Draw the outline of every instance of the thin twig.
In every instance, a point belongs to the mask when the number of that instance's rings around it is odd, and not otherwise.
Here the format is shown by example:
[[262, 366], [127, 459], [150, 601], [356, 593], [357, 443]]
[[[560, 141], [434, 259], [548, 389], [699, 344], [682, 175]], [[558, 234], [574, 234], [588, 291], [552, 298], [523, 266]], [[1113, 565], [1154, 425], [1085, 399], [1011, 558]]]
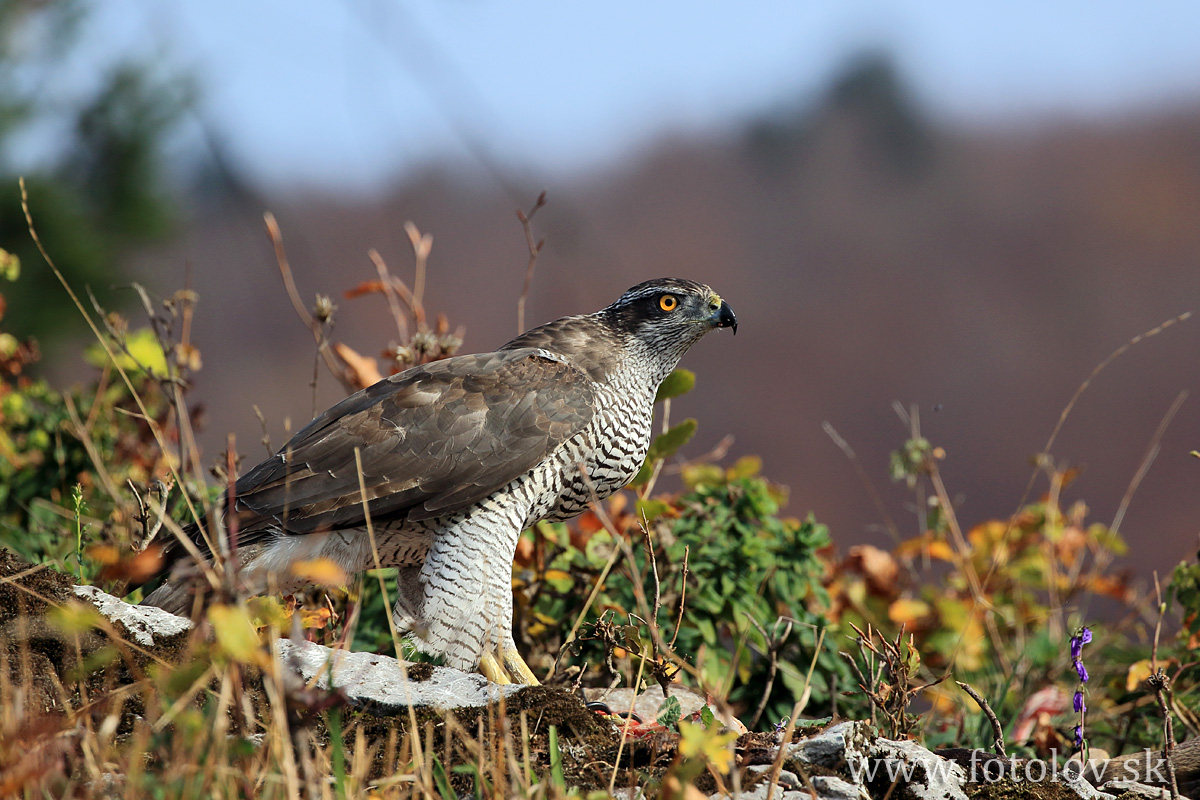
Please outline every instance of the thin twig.
[[1007, 758], [1003, 728], [996, 715], [985, 698], [981, 695], [971, 686], [965, 682], [955, 681], [957, 685], [965, 691], [978, 705], [991, 724], [995, 739], [994, 744], [1001, 758]]
[[852, 446], [836, 430], [830, 422], [826, 421], [821, 424], [823, 430], [843, 453], [850, 462], [889, 534], [897, 544], [902, 540], [900, 533], [887, 508]]
[[[777, 673], [779, 664], [779, 654], [782, 647], [792, 630], [793, 622], [790, 618], [781, 617], [776, 620], [770, 636], [760, 622], [747, 612], [742, 612], [749, 622], [758, 630], [764, 641], [769, 659], [768, 675], [759, 704], [749, 725], [749, 729], [755, 729], [768, 703]], [[786, 621], [786, 625], [782, 633], [777, 633], [780, 621]]]
[[355, 386], [343, 367], [338, 362], [330, 347], [322, 322], [315, 318], [305, 306], [298, 293], [283, 243], [281, 231], [273, 214], [266, 212], [263, 217], [268, 236], [272, 242], [279, 270], [287, 293], [296, 313], [312, 334], [317, 345], [318, 352], [330, 373], [339, 381], [348, 392], [353, 391]]
[[[385, 261], [376, 249], [368, 250], [368, 256], [375, 266], [388, 307], [396, 325], [400, 342], [408, 340], [408, 321], [401, 307], [396, 288]], [[411, 309], [411, 295], [409, 295], [409, 304]]]
[[528, 213], [518, 209], [516, 213], [524, 232], [529, 253], [522, 291], [518, 301], [518, 335], [525, 332], [525, 310], [526, 302], [538, 256], [545, 244], [545, 239], [536, 240], [532, 228], [532, 220], [537, 211], [546, 204], [546, 192], [542, 191]]
[[772, 798], [779, 780], [787, 750], [787, 745], [791, 744], [797, 717], [801, 712], [802, 708], [801, 703], [796, 703], [793, 707], [792, 712], [788, 719], [782, 740], [779, 745], [770, 773], [770, 778], [765, 797]]
[[[45, 248], [35, 227], [28, 200], [28, 194], [25, 181], [23, 177], [18, 180], [21, 196], [21, 204], [28, 231], [42, 257], [87, 323], [93, 334], [104, 349], [108, 362], [112, 363], [124, 382], [162, 452], [166, 453], [170, 451], [160, 428], [151, 417], [127, 372], [118, 362], [107, 338], [102, 336], [98, 327]], [[188, 493], [184, 491], [183, 496], [189, 511], [198, 522], [201, 518]], [[182, 485], [182, 480], [174, 464], [167, 458], [167, 468], [178, 485]]]
[[1153, 640], [1151, 658], [1151, 673], [1158, 672], [1158, 650], [1163, 619], [1166, 611], [1166, 606], [1162, 599], [1161, 588], [1157, 570], [1153, 570], [1153, 579], [1156, 592], [1156, 599], [1158, 611]]
[[425, 314], [423, 302], [427, 264], [433, 242], [432, 234], [422, 234], [413, 222], [407, 221], [404, 227], [414, 254], [415, 263], [414, 270], [414, 284], [409, 304], [415, 322], [418, 327], [425, 323]]
[[[1161, 442], [1172, 420], [1188, 397], [1188, 392], [1184, 389], [1176, 397], [1151, 436], [1147, 449], [1122, 498], [1109, 529], [1114, 535], [1118, 533], [1133, 497], [1161, 449]], [[1113, 560], [1112, 550], [1102, 549], [1096, 555], [1091, 575], [1099, 575]], [[1086, 618], [1087, 608], [1093, 595], [1089, 595], [1080, 611]]]
[[681, 595], [679, 603], [679, 610], [674, 632], [673, 636], [669, 646], [673, 649], [681, 628], [686, 599], [687, 580], [689, 571], [689, 565], [690, 545], [685, 545], [681, 579]]
[[1154, 580], [1159, 611], [1155, 632], [1151, 661], [1152, 673], [1146, 682], [1154, 691], [1163, 721], [1164, 743], [1163, 755], [1167, 768], [1173, 800], [1179, 797], [1175, 766], [1172, 760], [1175, 742], [1172, 717], [1166, 700], [1170, 692], [1171, 681], [1162, 668], [1158, 666], [1158, 647], [1162, 621], [1166, 606], [1162, 599], [1161, 588], [1157, 572], [1154, 571]]

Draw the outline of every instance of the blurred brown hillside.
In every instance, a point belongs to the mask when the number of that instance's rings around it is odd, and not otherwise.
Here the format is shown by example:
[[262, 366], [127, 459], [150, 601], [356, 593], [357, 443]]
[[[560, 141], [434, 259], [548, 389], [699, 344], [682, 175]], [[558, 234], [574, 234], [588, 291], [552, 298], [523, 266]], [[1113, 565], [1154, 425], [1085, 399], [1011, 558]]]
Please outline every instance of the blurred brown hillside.
[[[1014, 511], [1038, 453], [1071, 395], [1096, 364], [1133, 336], [1200, 304], [1200, 108], [1116, 121], [1068, 121], [990, 130], [931, 127], [883, 70], [865, 68], [805, 111], [783, 112], [720, 138], [667, 141], [600, 174], [541, 182], [519, 179], [517, 197], [483, 174], [431, 172], [384, 197], [356, 200], [301, 193], [250, 199], [245, 195], [206, 207], [174, 244], [138, 254], [135, 269], [162, 293], [182, 285], [186, 262], [202, 299], [194, 331], [205, 361], [194, 394], [208, 405], [205, 451], [214, 457], [229, 430], [254, 461], [265, 454], [252, 404], [263, 409], [276, 447], [288, 417], [294, 430], [310, 419], [313, 346], [283, 292], [260, 214], [269, 208], [279, 219], [303, 296], [335, 294], [375, 275], [366, 251], [377, 247], [397, 274], [410, 276], [412, 259], [402, 225], [408, 219], [434, 236], [426, 305], [466, 327], [466, 352], [494, 348], [516, 333], [516, 305], [527, 255], [514, 211], [548, 188], [549, 205], [534, 220], [546, 241], [527, 311], [529, 323], [596, 309], [636, 282], [659, 275], [681, 275], [709, 282], [730, 301], [742, 321], [738, 336], [711, 335], [684, 362], [699, 375], [698, 389], [675, 406], [676, 417], [697, 416], [702, 427], [689, 452], [700, 455], [727, 433], [737, 437], [731, 455], [760, 453], [768, 476], [790, 486], [792, 513], [815, 512], [843, 547], [886, 536], [854, 469], [820, 426], [827, 420], [852, 444], [906, 536], [917, 533], [906, 493], [887, 482], [887, 457], [907, 433], [891, 409], [892, 400], [919, 404], [925, 433], [948, 451], [944, 471], [966, 525]], [[1193, 319], [1135, 347], [1097, 378], [1068, 421], [1053, 454], [1085, 471], [1069, 492], [1088, 501], [1099, 521], [1110, 521], [1164, 413], [1182, 389], [1193, 393], [1169, 428], [1123, 524], [1138, 572], [1163, 571], [1195, 551], [1200, 519], [1200, 435], [1200, 319]], [[333, 336], [374, 355], [395, 335], [379, 298], [342, 300]], [[322, 372], [317, 411], [339, 398], [336, 383]]]

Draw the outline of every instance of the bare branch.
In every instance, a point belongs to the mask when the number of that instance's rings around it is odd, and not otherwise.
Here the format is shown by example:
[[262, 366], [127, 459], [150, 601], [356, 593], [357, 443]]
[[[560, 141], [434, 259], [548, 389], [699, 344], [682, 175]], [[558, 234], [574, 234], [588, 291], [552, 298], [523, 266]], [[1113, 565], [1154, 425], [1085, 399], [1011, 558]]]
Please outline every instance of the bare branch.
[[994, 733], [994, 743], [1000, 757], [1007, 758], [1003, 729], [995, 713], [986, 700], [971, 685], [957, 680], [956, 684], [966, 692], [979, 706], [991, 725]]
[[542, 191], [531, 208], [527, 213], [517, 209], [517, 216], [522, 226], [525, 236], [529, 253], [522, 291], [518, 301], [518, 335], [525, 332], [525, 310], [526, 302], [538, 256], [545, 244], [545, 239], [535, 240], [532, 228], [532, 221], [537, 211], [546, 204], [546, 192]]
[[314, 317], [305, 306], [297, 290], [283, 243], [281, 231], [272, 213], [266, 212], [263, 217], [268, 236], [272, 243], [281, 277], [296, 314], [311, 332], [317, 345], [318, 351], [330, 373], [340, 382], [347, 392], [353, 391], [355, 387], [350, 377], [339, 363], [329, 346], [324, 323]]

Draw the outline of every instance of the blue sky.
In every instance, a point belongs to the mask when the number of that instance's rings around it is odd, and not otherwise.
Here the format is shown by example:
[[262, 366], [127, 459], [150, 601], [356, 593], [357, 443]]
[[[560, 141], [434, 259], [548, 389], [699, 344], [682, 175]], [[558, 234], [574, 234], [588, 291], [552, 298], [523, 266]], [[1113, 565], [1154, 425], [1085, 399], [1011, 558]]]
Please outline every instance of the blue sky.
[[[753, 113], [803, 106], [854, 54], [877, 49], [891, 53], [917, 96], [933, 114], [971, 124], [1021, 123], [1059, 115], [1110, 115], [1200, 100], [1200, 2], [1127, 3], [1017, 0], [1001, 3], [864, 0], [718, 3], [689, 0], [590, 3], [550, 0], [505, 3], [492, 0], [346, 0], [217, 0], [166, 4], [148, 0], [106, 0], [93, 10], [85, 39], [48, 88], [53, 96], [69, 97], [114, 59], [132, 54], [195, 74], [202, 92], [198, 111], [179, 147], [194, 145], [203, 129], [220, 141], [235, 165], [259, 182], [278, 185], [324, 184], [349, 189], [376, 186], [432, 160], [467, 160], [469, 140], [499, 159], [546, 173], [602, 168], [655, 136], [730, 129]], [[26, 158], [35, 159], [43, 131], [25, 143]]]

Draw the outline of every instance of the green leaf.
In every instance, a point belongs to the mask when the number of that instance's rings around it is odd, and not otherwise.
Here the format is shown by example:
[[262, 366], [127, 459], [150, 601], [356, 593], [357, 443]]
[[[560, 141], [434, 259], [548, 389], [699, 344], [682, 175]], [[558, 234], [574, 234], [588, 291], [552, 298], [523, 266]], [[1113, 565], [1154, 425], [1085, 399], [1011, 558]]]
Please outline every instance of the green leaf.
[[694, 436], [698, 423], [694, 418], [688, 418], [668, 430], [654, 439], [647, 454], [647, 463], [664, 459], [673, 455]]
[[1128, 551], [1128, 546], [1119, 533], [1113, 531], [1103, 524], [1097, 523], [1089, 526], [1088, 531], [1100, 546], [1117, 556], [1125, 556]]
[[548, 745], [550, 760], [550, 775], [552, 785], [561, 792], [565, 790], [565, 780], [562, 767], [563, 757], [559, 745], [556, 725], [548, 725]]
[[336, 797], [345, 800], [347, 793], [342, 718], [340, 708], [330, 708], [328, 715], [328, 725], [332, 749], [332, 755], [335, 783], [334, 788]]
[[644, 463], [630, 483], [630, 486], [639, 486], [644, 484], [649, 480], [654, 468], [655, 463], [672, 455], [692, 438], [698, 425], [695, 419], [689, 418], [668, 430], [654, 439], [650, 446]]
[[444, 800], [456, 800], [457, 796], [451, 786], [444, 767], [438, 758], [435, 755], [432, 759], [432, 769], [434, 780], [440, 796]]
[[651, 499], [637, 500], [635, 506], [636, 512], [639, 518], [644, 516], [647, 522], [652, 522], [660, 516], [670, 511], [671, 507], [669, 503], [664, 500], [656, 498]]
[[655, 399], [655, 403], [684, 394], [692, 390], [695, 384], [695, 375], [692, 371], [680, 368], [675, 370], [663, 380], [658, 389]]
[[735, 732], [721, 732], [717, 730], [707, 730], [701, 725], [686, 723], [680, 726], [681, 737], [678, 746], [678, 753], [685, 758], [702, 758], [709, 766], [722, 774], [728, 774], [734, 762], [734, 754], [732, 746], [739, 735]]
[[676, 729], [682, 713], [681, 705], [677, 697], [673, 696], [668, 696], [660, 707], [660, 711], [656, 718], [657, 723], [668, 729]]
[[718, 485], [725, 482], [725, 471], [715, 464], [699, 464], [684, 467], [681, 477], [685, 485], [690, 489], [695, 489], [702, 485]]
[[729, 481], [747, 478], [751, 478], [755, 476], [761, 471], [762, 461], [760, 457], [752, 455], [747, 455], [738, 459], [727, 471], [727, 476]]
[[[130, 333], [125, 339], [125, 351], [114, 347], [115, 360], [126, 371], [139, 372], [144, 369], [153, 375], [162, 376], [167, 375], [167, 359], [160, 343], [152, 330], [147, 327]], [[94, 344], [85, 351], [85, 360], [94, 366], [103, 367], [109, 358], [102, 345]]]
[[18, 256], [0, 248], [0, 277], [10, 281], [16, 281], [20, 273], [20, 260]]

